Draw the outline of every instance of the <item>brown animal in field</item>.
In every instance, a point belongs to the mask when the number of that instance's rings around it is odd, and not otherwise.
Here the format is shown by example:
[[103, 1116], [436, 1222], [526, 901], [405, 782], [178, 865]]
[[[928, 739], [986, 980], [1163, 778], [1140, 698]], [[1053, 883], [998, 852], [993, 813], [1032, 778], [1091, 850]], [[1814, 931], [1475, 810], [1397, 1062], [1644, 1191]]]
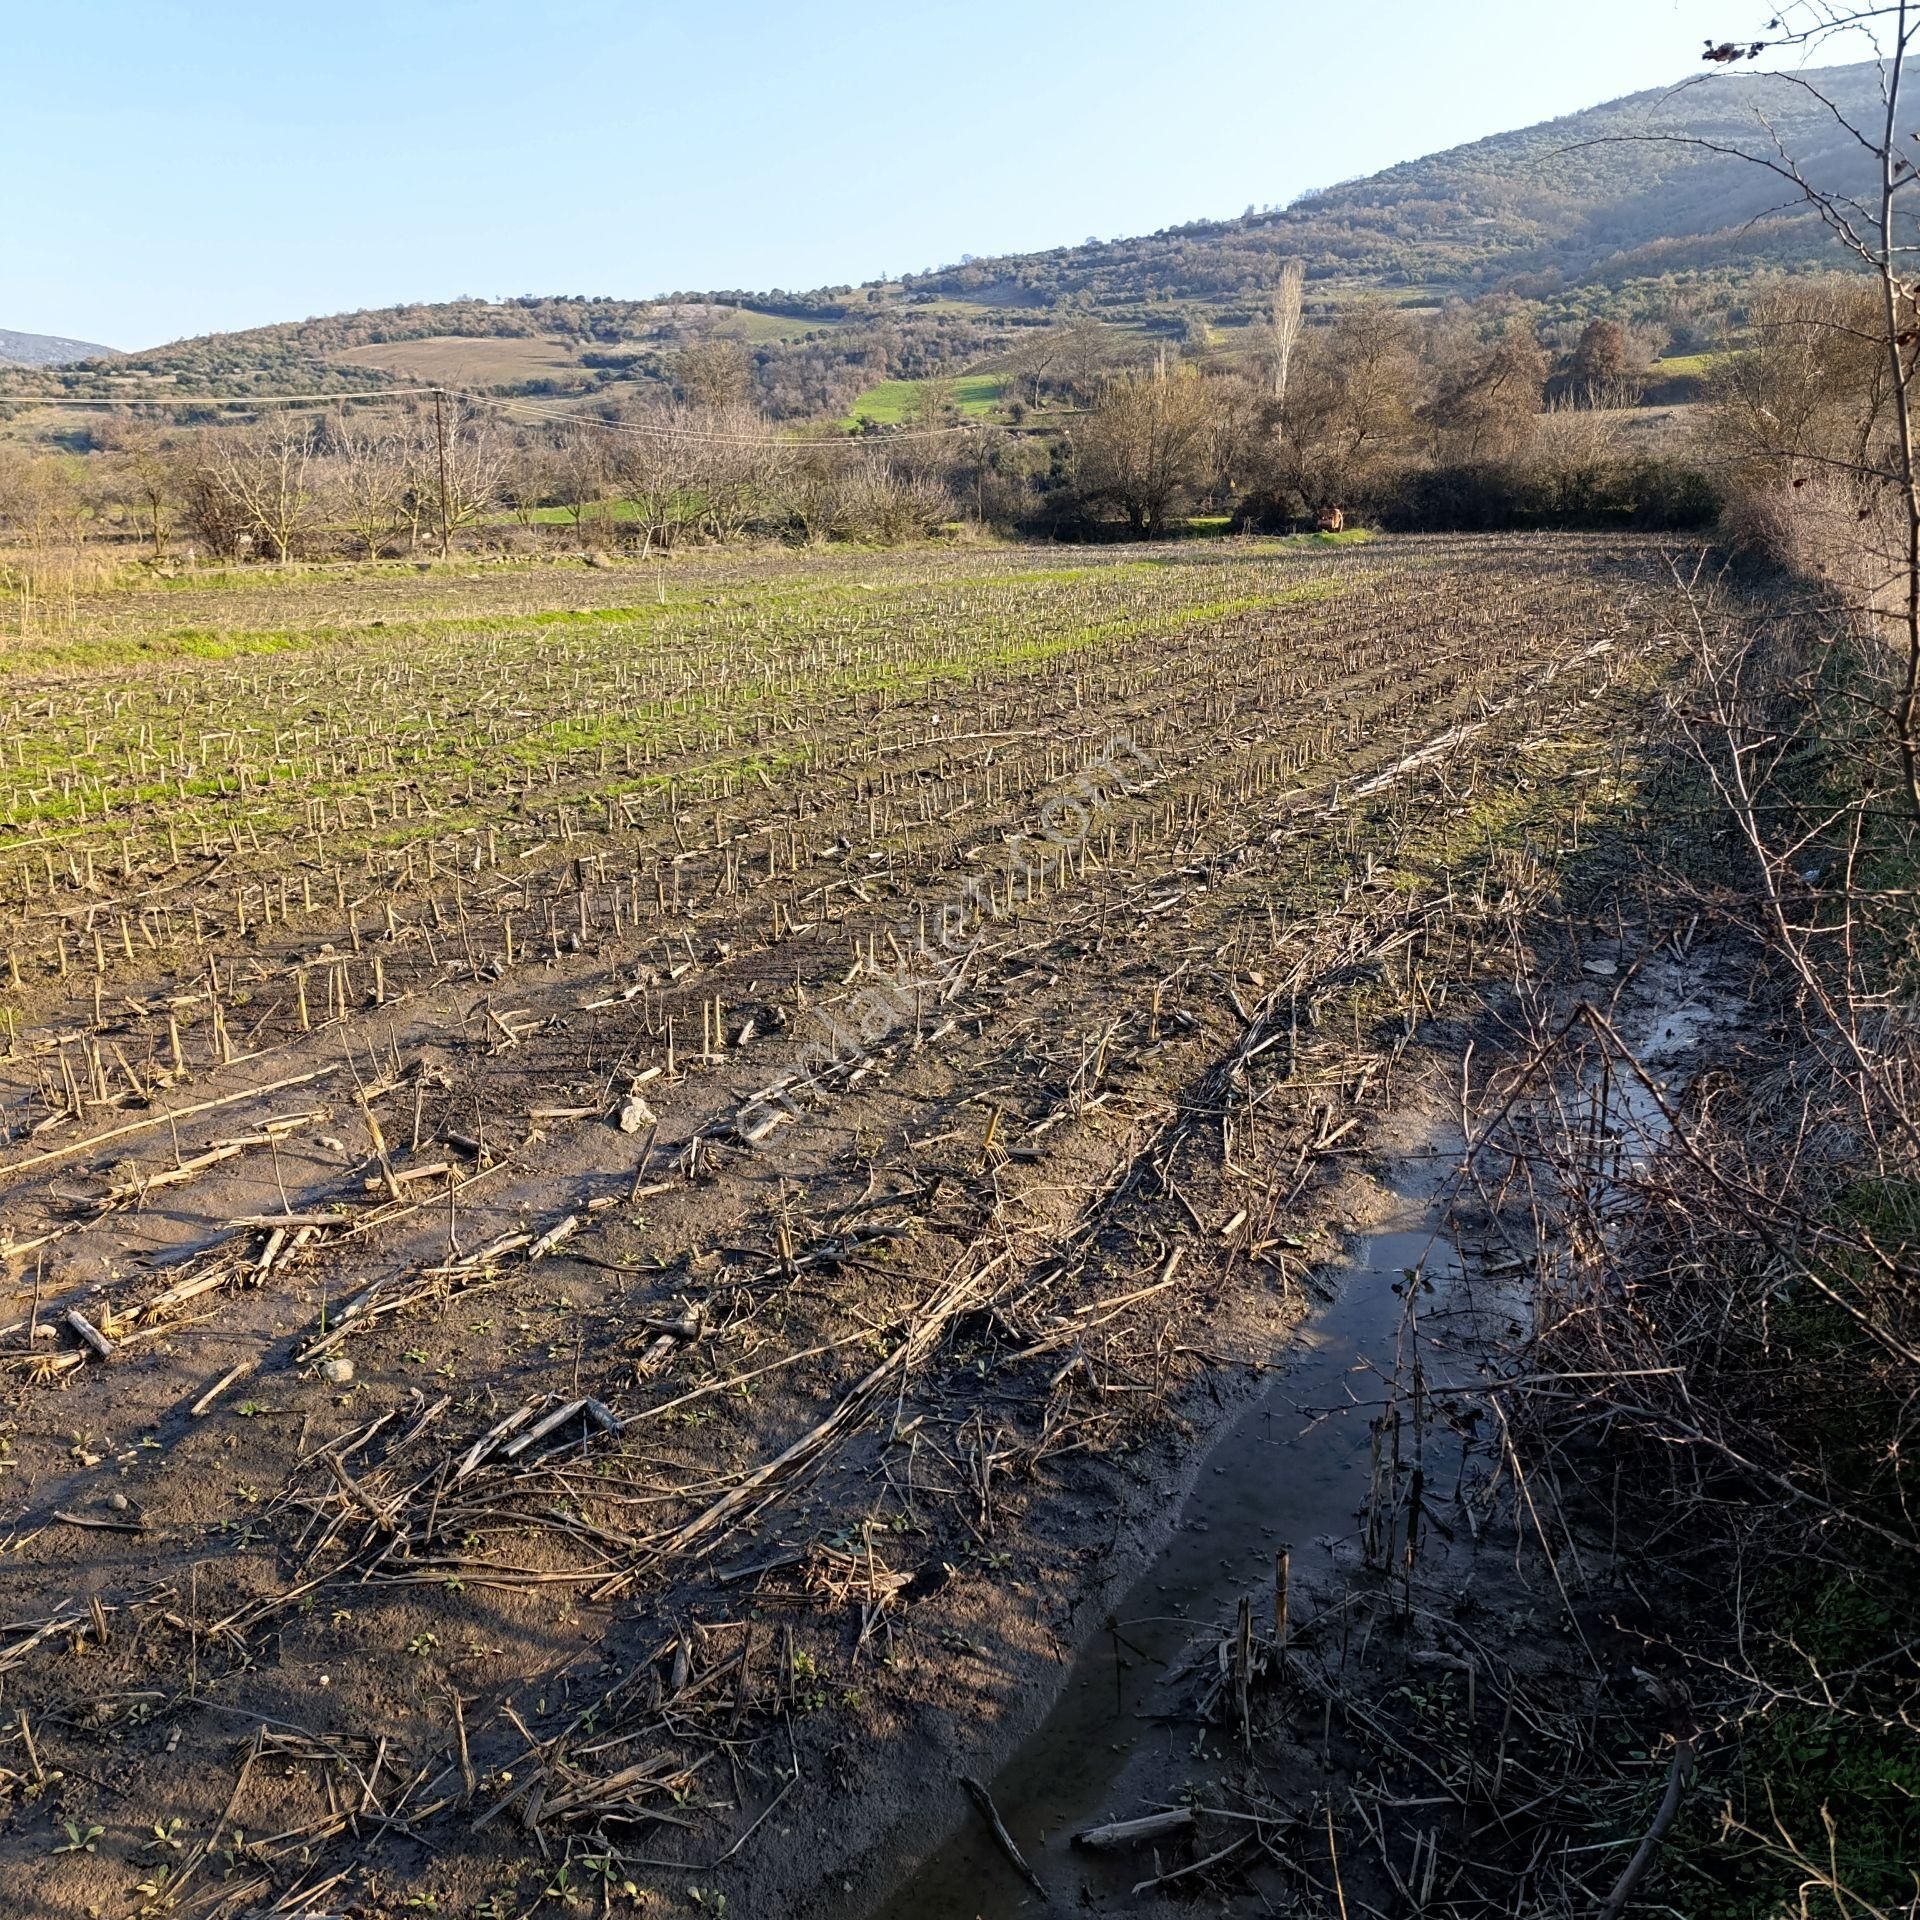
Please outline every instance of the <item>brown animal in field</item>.
[[1322, 533], [1336, 533], [1344, 529], [1344, 511], [1336, 505], [1320, 509], [1316, 516], [1316, 531]]

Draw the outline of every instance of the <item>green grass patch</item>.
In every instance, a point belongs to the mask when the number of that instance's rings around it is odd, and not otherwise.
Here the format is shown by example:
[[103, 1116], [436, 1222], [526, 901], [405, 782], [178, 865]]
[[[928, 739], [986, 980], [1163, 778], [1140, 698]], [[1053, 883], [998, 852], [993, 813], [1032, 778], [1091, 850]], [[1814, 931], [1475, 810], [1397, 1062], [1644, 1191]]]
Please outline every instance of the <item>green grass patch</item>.
[[552, 526], [570, 526], [577, 522], [622, 524], [636, 521], [641, 517], [639, 506], [631, 500], [614, 499], [590, 503], [578, 517], [571, 508], [560, 506], [541, 506], [495, 517], [500, 524], [516, 523]]
[[[902, 424], [912, 417], [924, 383], [897, 379], [876, 383], [857, 396], [842, 424], [851, 427], [864, 420], [881, 426]], [[1006, 377], [987, 372], [959, 376], [946, 383], [959, 413], [964, 417], [985, 418], [995, 412], [1007, 388]]]
[[828, 316], [801, 316], [770, 313], [750, 308], [739, 308], [713, 325], [713, 336], [737, 338], [750, 345], [772, 344], [800, 339], [809, 334], [835, 329], [845, 323]]
[[[0, 687], [45, 674], [182, 662], [216, 663], [243, 657], [342, 647], [374, 647], [536, 631], [582, 632], [650, 628], [697, 610], [753, 607], [769, 611], [814, 609], [833, 602], [871, 608], [877, 598], [944, 589], [940, 576], [891, 581], [879, 588], [837, 571], [771, 580], [715, 582], [691, 569], [683, 573], [634, 568], [630, 598], [608, 606], [437, 613], [395, 613], [343, 620], [335, 610], [308, 623], [297, 620], [302, 593], [334, 584], [334, 576], [306, 573], [222, 574], [215, 584], [236, 587], [286, 587], [287, 617], [283, 623], [250, 627], [193, 625], [130, 631], [59, 633], [0, 641]], [[1152, 578], [1177, 562], [1161, 558], [1132, 558], [1101, 563], [1024, 567], [951, 583], [973, 593]], [[1357, 536], [1298, 536], [1249, 542], [1250, 559], [1333, 540], [1345, 544]], [[381, 563], [360, 571], [411, 582], [415, 568]], [[1282, 597], [1317, 596], [1323, 585], [1290, 587]], [[473, 571], [456, 566], [443, 570], [450, 577]]]
[[1654, 361], [1649, 370], [1651, 378], [1657, 381], [1674, 379], [1703, 377], [1729, 357], [1724, 351], [1707, 351], [1688, 355], [1666, 356]]

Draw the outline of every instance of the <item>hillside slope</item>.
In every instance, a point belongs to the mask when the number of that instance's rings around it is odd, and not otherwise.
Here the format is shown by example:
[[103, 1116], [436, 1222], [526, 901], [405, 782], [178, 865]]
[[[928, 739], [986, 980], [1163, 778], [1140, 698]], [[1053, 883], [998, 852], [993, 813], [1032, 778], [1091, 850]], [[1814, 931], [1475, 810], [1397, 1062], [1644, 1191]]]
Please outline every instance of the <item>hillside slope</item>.
[[0, 365], [50, 367], [114, 357], [116, 350], [106, 346], [62, 337], [16, 331], [0, 328]]
[[751, 361], [754, 397], [782, 418], [834, 413], [872, 383], [991, 363], [1021, 336], [1071, 308], [1141, 335], [1200, 337], [1259, 318], [1282, 260], [1298, 256], [1308, 268], [1310, 313], [1371, 288], [1413, 305], [1505, 289], [1536, 302], [1549, 329], [1603, 311], [1666, 319], [1682, 304], [1719, 314], [1757, 274], [1845, 264], [1819, 223], [1781, 179], [1726, 149], [1765, 153], [1771, 133], [1822, 186], [1867, 186], [1869, 161], [1812, 89], [1864, 125], [1878, 111], [1880, 70], [1865, 62], [1801, 76], [1720, 72], [1430, 155], [1302, 197], [1287, 208], [1026, 255], [980, 259], [895, 281], [794, 292], [679, 292], [651, 300], [569, 297], [418, 303], [192, 339], [98, 364], [52, 354], [0, 373], [0, 397], [58, 393], [112, 396], [264, 393], [437, 383], [577, 400], [666, 373], [678, 351], [699, 339], [730, 338]]
[[1301, 257], [1311, 280], [1440, 294], [1474, 295], [1504, 285], [1531, 297], [1548, 297], [1585, 282], [1611, 285], [1682, 272], [1745, 275], [1834, 263], [1831, 243], [1785, 182], [1733, 153], [1715, 152], [1689, 141], [1764, 153], [1770, 127], [1815, 183], [1848, 190], [1870, 184], [1871, 163], [1811, 90], [1816, 87], [1859, 125], [1879, 111], [1880, 69], [1870, 62], [1792, 77], [1757, 72], [1708, 74], [1675, 88], [1636, 94], [1552, 121], [1456, 147], [1308, 195], [1283, 209], [1229, 221], [1197, 223], [1142, 237], [966, 263], [909, 283], [937, 293], [1007, 304], [1053, 304], [1075, 295], [1103, 305], [1163, 297], [1230, 304], [1271, 285], [1280, 259]]

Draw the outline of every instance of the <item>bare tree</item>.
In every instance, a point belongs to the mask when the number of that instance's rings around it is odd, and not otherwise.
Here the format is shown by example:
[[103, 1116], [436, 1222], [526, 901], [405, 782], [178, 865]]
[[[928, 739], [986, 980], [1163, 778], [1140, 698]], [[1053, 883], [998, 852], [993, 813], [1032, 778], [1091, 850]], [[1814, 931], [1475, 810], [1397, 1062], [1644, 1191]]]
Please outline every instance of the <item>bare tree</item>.
[[189, 499], [199, 525], [217, 551], [235, 552], [250, 544], [284, 565], [312, 523], [315, 501], [310, 472], [316, 453], [313, 421], [283, 412], [249, 427], [202, 433], [196, 441]]
[[1059, 330], [1055, 360], [1056, 376], [1071, 397], [1084, 403], [1094, 401], [1118, 356], [1117, 337], [1092, 314], [1080, 314]]
[[809, 545], [828, 539], [835, 533], [840, 515], [846, 456], [838, 451], [838, 443], [800, 444], [779, 470], [773, 492], [777, 510], [788, 530]]
[[689, 345], [673, 359], [673, 376], [682, 400], [695, 409], [724, 410], [744, 405], [752, 385], [752, 363], [741, 341], [718, 335]]
[[242, 503], [221, 483], [217, 461], [213, 458], [210, 433], [203, 431], [189, 436], [180, 448], [176, 472], [183, 519], [208, 552], [222, 561], [240, 558], [253, 542], [250, 519]]
[[1207, 385], [1195, 369], [1161, 363], [1149, 371], [1122, 375], [1110, 381], [1075, 440], [1077, 468], [1084, 491], [1092, 498], [1109, 500], [1121, 510], [1136, 538], [1160, 537], [1180, 504], [1204, 485], [1215, 406]]
[[587, 521], [594, 509], [606, 502], [615, 482], [609, 448], [609, 434], [602, 429], [583, 424], [566, 427], [552, 452], [545, 481], [553, 504], [565, 509], [572, 523], [576, 540], [584, 539]]
[[555, 448], [542, 434], [522, 432], [514, 437], [499, 488], [501, 502], [523, 527], [531, 528], [536, 522], [538, 509], [547, 503], [554, 489]]
[[702, 500], [705, 529], [715, 540], [724, 541], [738, 536], [769, 505], [790, 452], [773, 434], [764, 420], [748, 405], [738, 404], [693, 415], [689, 421], [691, 465]]
[[10, 445], [0, 445], [0, 530], [32, 552], [80, 542], [91, 514], [79, 460]]
[[1814, 178], [1800, 159], [1786, 150], [1761, 115], [1752, 144], [1683, 133], [1624, 134], [1616, 139], [1678, 144], [1741, 159], [1771, 174], [1821, 221], [1841, 249], [1869, 279], [1876, 309], [1869, 337], [1885, 368], [1883, 429], [1864, 459], [1842, 460], [1829, 468], [1861, 494], [1861, 526], [1869, 539], [1882, 528], [1874, 578], [1862, 582], [1859, 612], [1892, 637], [1901, 660], [1883, 707], [1899, 755], [1906, 810], [1920, 820], [1920, 456], [1916, 450], [1913, 388], [1920, 371], [1920, 297], [1910, 276], [1916, 195], [1920, 181], [1912, 160], [1912, 138], [1901, 130], [1905, 69], [1920, 39], [1920, 1], [1786, 0], [1756, 38], [1709, 43], [1703, 59], [1725, 68], [1778, 49], [1805, 53], [1864, 36], [1878, 59], [1881, 79], [1878, 111], [1856, 123], [1820, 84], [1817, 72], [1778, 73], [1776, 79], [1809, 95], [1834, 122], [1843, 150], [1865, 162], [1871, 185], [1855, 188]]
[[1277, 407], [1264, 379], [1249, 373], [1210, 378], [1207, 389], [1212, 405], [1209, 421], [1204, 485], [1209, 498], [1227, 506], [1251, 484], [1264, 465], [1263, 458], [1272, 436]]
[[177, 451], [154, 421], [122, 417], [111, 420], [101, 434], [113, 459], [113, 487], [118, 498], [141, 527], [155, 561], [162, 559], [180, 501]]
[[0, 592], [19, 594], [18, 616], [21, 632], [48, 616], [71, 624], [78, 616], [76, 592], [108, 575], [112, 564], [87, 540], [96, 509], [79, 459], [37, 452], [0, 442]]
[[333, 452], [325, 470], [338, 520], [358, 539], [368, 560], [374, 559], [406, 526], [403, 498], [410, 480], [406, 443], [390, 426], [360, 422], [342, 412], [331, 417], [328, 436]]
[[1332, 327], [1316, 333], [1304, 345], [1279, 412], [1274, 457], [1277, 488], [1311, 512], [1348, 503], [1365, 478], [1404, 446], [1414, 421], [1419, 375], [1406, 316], [1377, 300], [1363, 299], [1346, 307]]
[[1304, 265], [1298, 258], [1291, 258], [1283, 263], [1272, 297], [1266, 355], [1269, 390], [1275, 400], [1284, 403], [1303, 322]]
[[948, 376], [932, 376], [916, 382], [907, 418], [911, 426], [920, 431], [936, 431], [956, 425], [960, 417], [954, 381]]
[[481, 519], [499, 504], [501, 484], [510, 463], [511, 448], [492, 415], [469, 404], [445, 405], [442, 423], [437, 423], [435, 457], [441, 556], [449, 554], [453, 536]]
[[1710, 376], [1705, 411], [1707, 447], [1721, 461], [1731, 461], [1755, 484], [1766, 485], [1784, 473], [1812, 479], [1833, 471], [1850, 474], [1868, 467], [1889, 432], [1890, 363], [1879, 342], [1879, 292], [1855, 276], [1795, 280], [1771, 288], [1751, 301], [1747, 346], [1717, 365]]
[[1541, 407], [1547, 362], [1529, 327], [1512, 327], [1490, 342], [1465, 340], [1440, 360], [1432, 393], [1422, 411], [1440, 455], [1473, 462], [1511, 456], [1526, 447]]
[[632, 525], [637, 532], [643, 557], [655, 548], [669, 549], [698, 518], [697, 476], [694, 460], [694, 444], [684, 419], [674, 412], [657, 412], [628, 418], [612, 455], [614, 476], [621, 495], [634, 509]]
[[870, 448], [841, 464], [833, 530], [840, 538], [872, 540], [893, 546], [929, 536], [954, 513], [954, 502], [941, 473], [928, 462], [898, 459], [882, 448]]
[[1062, 330], [1054, 327], [1026, 331], [1008, 357], [1014, 379], [1023, 390], [1026, 404], [1037, 407], [1060, 359], [1062, 344]]
[[417, 555], [428, 531], [438, 526], [439, 490], [435, 424], [424, 409], [413, 405], [400, 417], [395, 436], [404, 470], [401, 489], [396, 502], [408, 556]]

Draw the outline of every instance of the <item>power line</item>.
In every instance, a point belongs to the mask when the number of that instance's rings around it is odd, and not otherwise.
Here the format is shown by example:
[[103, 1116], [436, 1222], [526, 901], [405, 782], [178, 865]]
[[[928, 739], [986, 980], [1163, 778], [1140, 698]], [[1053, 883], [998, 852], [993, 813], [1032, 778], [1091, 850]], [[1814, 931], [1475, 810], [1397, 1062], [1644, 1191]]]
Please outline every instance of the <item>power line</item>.
[[149, 396], [108, 396], [90, 397], [0, 394], [0, 406], [60, 406], [106, 408], [139, 407], [182, 407], [267, 406], [427, 396], [444, 390], [431, 387], [414, 387], [297, 394], [262, 394], [238, 396], [193, 395]]

